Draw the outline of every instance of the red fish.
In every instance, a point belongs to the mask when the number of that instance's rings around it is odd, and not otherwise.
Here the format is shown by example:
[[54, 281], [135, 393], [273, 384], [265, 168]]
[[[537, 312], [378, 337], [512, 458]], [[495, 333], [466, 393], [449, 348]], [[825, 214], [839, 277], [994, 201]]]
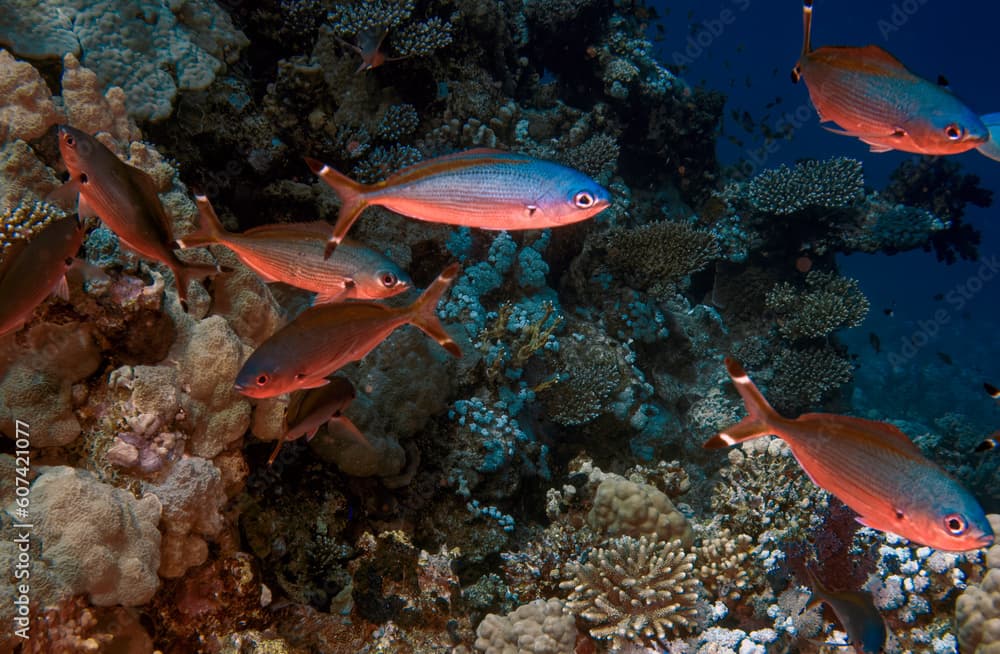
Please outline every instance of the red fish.
[[360, 184], [317, 160], [306, 158], [307, 165], [339, 195], [342, 205], [325, 253], [327, 258], [343, 239], [353, 223], [367, 206], [381, 206], [409, 217], [432, 222], [496, 230], [541, 229], [574, 223], [592, 217], [610, 205], [610, 196], [606, 190], [584, 174], [556, 163], [532, 158], [522, 154], [486, 149], [474, 149], [420, 162], [396, 173], [384, 181], [369, 185]]
[[121, 161], [114, 153], [91, 135], [69, 126], [59, 126], [59, 143], [60, 151], [71, 176], [69, 181], [53, 193], [54, 197], [64, 201], [72, 199], [78, 202], [78, 214], [82, 217], [97, 216], [111, 229], [126, 246], [145, 258], [163, 263], [175, 274], [178, 295], [183, 304], [186, 299], [187, 287], [192, 280], [208, 277], [221, 271], [216, 266], [185, 263], [173, 253], [175, 246], [171, 224], [159, 199], [153, 179], [146, 173]]
[[278, 441], [268, 460], [268, 465], [272, 465], [285, 441], [294, 440], [302, 436], [308, 441], [314, 437], [320, 427], [333, 420], [340, 428], [337, 433], [344, 433], [366, 446], [370, 446], [369, 442], [351, 421], [341, 414], [356, 397], [355, 387], [347, 378], [338, 376], [331, 379], [329, 384], [317, 388], [301, 391], [293, 395], [285, 414], [286, 431]]
[[64, 276], [83, 241], [84, 230], [75, 216], [53, 219], [38, 228], [30, 237], [16, 240], [3, 249], [0, 261], [0, 335], [17, 330], [31, 317], [34, 310], [51, 293], [67, 299], [68, 293]]
[[971, 494], [936, 465], [927, 459], [905, 434], [891, 424], [841, 415], [821, 413], [805, 414], [795, 419], [787, 419], [774, 410], [735, 360], [726, 358], [726, 368], [749, 413], [748, 417], [706, 441], [704, 447], [711, 449], [721, 448], [771, 434], [777, 435], [787, 443], [799, 464], [815, 484], [831, 493], [859, 514], [858, 521], [868, 527], [897, 534], [915, 542], [946, 551], [966, 551], [988, 546], [994, 541], [993, 531], [981, 507]]
[[320, 304], [351, 299], [381, 299], [393, 296], [412, 288], [412, 280], [396, 264], [373, 250], [353, 241], [346, 241], [328, 261], [323, 255], [330, 226], [324, 222], [265, 225], [240, 234], [228, 233], [221, 224], [210, 202], [205, 196], [195, 195], [200, 214], [200, 229], [177, 242], [182, 248], [221, 244], [233, 251], [247, 267], [251, 268], [267, 282], [281, 282], [316, 293], [315, 303]]
[[997, 159], [1000, 149], [991, 139], [991, 130], [995, 124], [989, 126], [947, 88], [913, 74], [897, 59], [880, 47], [872, 45], [862, 47], [832, 46], [811, 50], [812, 0], [805, 0], [803, 8], [804, 38], [802, 54], [792, 73], [793, 81], [804, 80], [821, 122], [835, 122], [842, 130], [828, 129], [837, 133], [858, 138], [870, 146], [873, 153], [894, 150], [930, 155], [951, 155], [977, 148], [985, 155]]
[[413, 324], [435, 339], [453, 356], [461, 357], [461, 350], [444, 329], [436, 313], [437, 304], [458, 273], [459, 264], [453, 264], [444, 270], [412, 305], [393, 308], [379, 302], [361, 301], [316, 306], [307, 310], [267, 340], [250, 356], [237, 376], [236, 389], [249, 397], [266, 398], [301, 389], [315, 388], [329, 384], [328, 376], [348, 363], [360, 360], [398, 328], [406, 324]]

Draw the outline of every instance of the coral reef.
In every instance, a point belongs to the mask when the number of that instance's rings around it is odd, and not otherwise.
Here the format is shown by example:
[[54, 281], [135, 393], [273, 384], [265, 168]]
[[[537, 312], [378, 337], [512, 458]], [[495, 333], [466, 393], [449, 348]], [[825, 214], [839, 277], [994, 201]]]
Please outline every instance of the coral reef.
[[760, 212], [778, 215], [790, 215], [809, 208], [830, 209], [851, 208], [864, 197], [864, 183], [861, 163], [856, 160], [842, 157], [823, 161], [807, 161], [791, 167], [783, 165], [763, 172], [752, 179], [747, 185], [746, 193], [752, 207]]
[[806, 339], [821, 338], [838, 329], [859, 326], [868, 313], [869, 305], [856, 280], [818, 271], [810, 271], [805, 278], [805, 289], [800, 290], [787, 281], [776, 286], [766, 295], [766, 307], [775, 313], [779, 332], [785, 337], [791, 339]]
[[577, 633], [575, 621], [561, 600], [551, 599], [547, 601], [537, 600], [524, 604], [508, 615], [487, 614], [477, 629], [476, 649], [487, 654], [561, 654], [575, 651]]
[[[1000, 649], [1000, 605], [998, 601], [1000, 592], [1000, 545], [994, 545], [986, 552], [986, 570], [981, 580], [976, 583], [970, 583], [958, 598], [955, 610], [955, 618], [958, 624], [958, 640], [961, 651], [976, 652], [980, 654], [993, 654]], [[993, 513], [988, 518], [995, 530], [1000, 529], [1000, 517]]]

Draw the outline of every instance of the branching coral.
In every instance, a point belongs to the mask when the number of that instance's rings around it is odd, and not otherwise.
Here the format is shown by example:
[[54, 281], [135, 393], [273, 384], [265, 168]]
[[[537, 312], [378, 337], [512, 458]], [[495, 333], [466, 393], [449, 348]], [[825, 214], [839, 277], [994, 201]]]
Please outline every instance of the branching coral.
[[797, 349], [783, 348], [773, 359], [774, 379], [768, 390], [768, 397], [772, 404], [780, 411], [791, 414], [802, 412], [820, 401], [826, 393], [838, 388], [852, 379], [854, 366], [850, 360], [843, 357], [831, 346]]
[[778, 215], [789, 215], [808, 208], [819, 208], [832, 209], [850, 207], [864, 198], [864, 182], [861, 163], [853, 159], [840, 157], [822, 161], [811, 160], [797, 164], [791, 168], [784, 165], [764, 171], [749, 182], [746, 192], [752, 206], [760, 212]]
[[703, 268], [718, 255], [718, 244], [711, 233], [696, 228], [686, 223], [667, 221], [659, 221], [631, 229], [616, 227], [597, 237], [606, 251], [608, 266], [634, 288], [647, 289], [654, 295], [667, 295], [687, 276]]
[[613, 648], [624, 648], [630, 643], [663, 643], [670, 632], [695, 629], [699, 614], [697, 605], [700, 582], [693, 575], [695, 554], [683, 551], [680, 541], [660, 541], [649, 537], [635, 538], [624, 536], [610, 540], [606, 547], [593, 550], [586, 562], [575, 561], [566, 564], [565, 572], [569, 578], [560, 584], [560, 588], [572, 590], [567, 599], [567, 608], [593, 626], [588, 630], [596, 639], [611, 639]]
[[452, 42], [451, 24], [438, 17], [432, 17], [424, 21], [410, 21], [415, 5], [414, 0], [377, 0], [372, 2], [336, 3], [329, 15], [329, 22], [335, 34], [357, 39], [357, 46], [363, 57], [362, 68], [378, 66], [381, 61], [376, 62], [375, 57], [385, 58], [379, 51], [387, 32], [398, 57], [424, 56]]
[[856, 280], [818, 271], [810, 271], [805, 278], [805, 290], [798, 290], [793, 284], [786, 282], [776, 285], [766, 296], [766, 306], [776, 314], [779, 331], [787, 338], [793, 339], [808, 338], [821, 338], [840, 328], [855, 327], [863, 321], [869, 311], [869, 302], [862, 292]]

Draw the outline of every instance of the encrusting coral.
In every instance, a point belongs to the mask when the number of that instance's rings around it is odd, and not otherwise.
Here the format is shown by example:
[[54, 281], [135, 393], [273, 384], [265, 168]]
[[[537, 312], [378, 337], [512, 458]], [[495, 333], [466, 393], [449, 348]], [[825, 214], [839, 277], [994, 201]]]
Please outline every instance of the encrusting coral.
[[609, 475], [598, 486], [587, 521], [595, 531], [610, 537], [625, 535], [637, 538], [647, 536], [666, 541], [678, 540], [684, 548], [690, 546], [693, 539], [692, 530], [684, 516], [675, 507], [666, 495], [654, 487], [633, 482], [615, 475]]

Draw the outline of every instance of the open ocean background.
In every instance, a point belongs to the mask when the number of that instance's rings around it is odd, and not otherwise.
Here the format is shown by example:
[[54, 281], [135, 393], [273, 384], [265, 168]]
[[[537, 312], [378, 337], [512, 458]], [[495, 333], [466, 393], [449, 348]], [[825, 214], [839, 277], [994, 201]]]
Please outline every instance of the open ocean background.
[[[838, 257], [842, 274], [858, 278], [873, 307], [865, 323], [841, 336], [860, 356], [854, 395], [872, 405], [927, 404], [927, 418], [944, 409], [964, 413], [990, 431], [1000, 427], [1000, 408], [983, 395], [982, 381], [1000, 380], [1000, 304], [1000, 275], [984, 283], [981, 290], [962, 304], [932, 299], [969, 283], [992, 257], [1000, 257], [1000, 164], [972, 151], [952, 158], [995, 194], [993, 208], [967, 206], [964, 220], [981, 232], [980, 261], [938, 262], [933, 252], [916, 251], [893, 256], [855, 254]], [[673, 63], [678, 56], [691, 60], [683, 77], [691, 84], [722, 90], [728, 97], [722, 136], [718, 146], [721, 163], [731, 165], [764, 152], [760, 122], [774, 127], [784, 114], [806, 115], [801, 106], [809, 106], [809, 118], [756, 169], [809, 158], [852, 157], [862, 161], [867, 186], [884, 189], [893, 170], [913, 155], [904, 152], [872, 153], [860, 141], [828, 132], [820, 126], [803, 84], [793, 85], [788, 77], [802, 46], [801, 3], [796, 0], [681, 0], [655, 4], [665, 28], [658, 52], [663, 61]], [[996, 27], [1000, 21], [1000, 4], [965, 1], [911, 0], [904, 2], [815, 1], [813, 46], [878, 44], [900, 59], [913, 72], [932, 81], [943, 74], [954, 92], [980, 115], [1000, 111], [998, 72], [984, 55], [996, 44]], [[925, 390], [934, 397], [917, 397], [893, 398], [894, 386], [884, 373], [886, 354], [903, 350], [918, 333], [930, 338], [898, 373], [922, 376], [917, 393], [930, 383], [940, 387]], [[759, 127], [749, 134], [732, 118], [732, 111], [748, 112]], [[936, 333], [929, 326], [940, 309], [947, 311], [947, 320]], [[883, 352], [877, 356], [869, 343], [870, 333], [878, 334]], [[743, 140], [745, 148], [729, 142], [727, 135]], [[676, 47], [682, 36], [690, 51]], [[658, 30], [651, 24], [650, 37], [657, 37]], [[765, 108], [778, 97], [782, 100], [775, 107]]]

